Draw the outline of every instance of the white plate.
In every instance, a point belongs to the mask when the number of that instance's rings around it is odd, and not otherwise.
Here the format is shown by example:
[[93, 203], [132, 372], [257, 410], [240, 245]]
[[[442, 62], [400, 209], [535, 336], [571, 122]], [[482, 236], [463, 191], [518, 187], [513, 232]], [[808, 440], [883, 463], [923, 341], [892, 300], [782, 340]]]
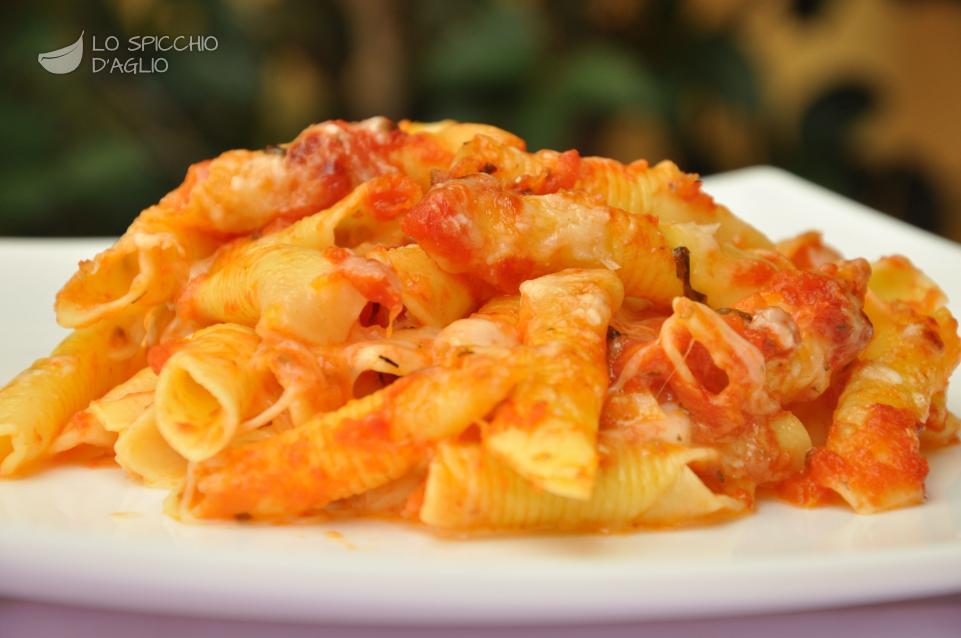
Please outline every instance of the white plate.
[[[416, 623], [497, 624], [671, 618], [834, 606], [961, 591], [961, 447], [955, 446], [932, 458], [928, 501], [924, 506], [863, 518], [839, 508], [805, 511], [771, 501], [760, 502], [756, 515], [706, 528], [612, 536], [518, 537], [461, 541], [440, 539], [415, 528], [389, 523], [363, 522], [278, 527], [232, 524], [185, 526], [160, 515], [163, 492], [136, 486], [113, 469], [62, 468], [18, 481], [0, 482], [0, 595], [105, 607], [215, 616], [362, 623]], [[774, 169], [758, 168], [710, 178], [708, 190], [774, 237], [816, 227], [848, 254], [874, 257], [889, 251], [908, 254], [946, 288], [955, 300], [961, 299], [961, 248], [873, 212]], [[1, 379], [10, 376], [53, 345], [62, 333], [53, 327], [52, 296], [80, 257], [92, 254], [104, 241], [28, 241], [0, 240], [0, 293], [3, 299]], [[949, 402], [956, 411], [961, 405], [956, 387]]]

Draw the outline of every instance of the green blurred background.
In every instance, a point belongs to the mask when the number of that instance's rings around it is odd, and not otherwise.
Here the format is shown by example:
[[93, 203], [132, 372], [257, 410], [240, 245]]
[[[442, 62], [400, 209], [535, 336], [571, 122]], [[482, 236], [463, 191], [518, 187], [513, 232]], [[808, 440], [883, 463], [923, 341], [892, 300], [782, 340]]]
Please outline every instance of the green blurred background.
[[[329, 118], [359, 119], [375, 114], [426, 120], [450, 117], [499, 124], [527, 138], [530, 147], [575, 148], [624, 160], [672, 158], [686, 170], [707, 174], [763, 163], [778, 165], [900, 218], [959, 240], [961, 234], [961, 3], [883, 0], [804, 1], [694, 0], [663, 1], [525, 2], [443, 0], [307, 2], [289, 0], [125, 1], [27, 3], [3, 5], [0, 50], [4, 87], [0, 101], [0, 235], [110, 235], [120, 233], [134, 214], [180, 182], [188, 164], [232, 147], [258, 147], [292, 138], [308, 123]], [[219, 38], [217, 52], [167, 53], [169, 71], [152, 75], [91, 74], [88, 57], [77, 71], [63, 77], [46, 73], [37, 62], [37, 54], [73, 43], [83, 29], [88, 47], [91, 35], [208, 34]]]

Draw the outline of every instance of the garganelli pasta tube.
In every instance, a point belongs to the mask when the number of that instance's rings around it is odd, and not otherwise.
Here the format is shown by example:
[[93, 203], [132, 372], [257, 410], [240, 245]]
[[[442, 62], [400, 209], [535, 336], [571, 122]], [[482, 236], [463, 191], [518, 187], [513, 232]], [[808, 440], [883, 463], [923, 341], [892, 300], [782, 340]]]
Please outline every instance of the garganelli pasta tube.
[[449, 120], [427, 123], [404, 120], [399, 123], [399, 128], [403, 131], [410, 134], [425, 134], [429, 136], [450, 153], [454, 153], [479, 136], [494, 140], [498, 143], [522, 150], [527, 146], [522, 139], [507, 131], [490, 125], [474, 123], [465, 123]]
[[93, 400], [86, 408], [75, 413], [50, 447], [50, 453], [57, 453], [84, 445], [113, 449], [117, 439], [117, 433], [123, 431], [140, 418], [153, 405], [157, 376], [151, 368], [145, 367], [127, 380], [114, 387], [98, 399]]
[[115, 445], [116, 462], [129, 473], [151, 486], [173, 488], [181, 485], [186, 475], [187, 461], [171, 447], [158, 430], [155, 411], [151, 408], [118, 435]]
[[523, 281], [568, 268], [607, 268], [615, 271], [623, 282], [625, 294], [642, 296], [663, 305], [683, 292], [672, 254], [653, 217], [630, 214], [580, 198], [559, 195], [521, 196], [504, 189], [491, 177], [479, 175], [443, 183], [430, 191], [402, 221], [402, 229], [417, 241], [440, 266], [449, 272], [468, 273], [504, 292], [515, 292]]
[[0, 391], [0, 475], [10, 475], [22, 470], [46, 453], [47, 449], [73, 414], [145, 365], [145, 352], [139, 341], [138, 323], [143, 321], [139, 315], [126, 316], [123, 321], [109, 321], [75, 331], [60, 343], [50, 356], [37, 361]]
[[[874, 327], [874, 337], [860, 356], [838, 401], [825, 447], [817, 451], [811, 460], [812, 476], [818, 483], [839, 493], [856, 511], [870, 513], [921, 502], [924, 494], [923, 482], [929, 468], [920, 450], [920, 430], [928, 418], [935, 393], [944, 386], [961, 353], [956, 321], [942, 305], [944, 300], [940, 291], [904, 259], [885, 259], [874, 266], [878, 276], [871, 283], [871, 292], [865, 310]], [[907, 290], [897, 284], [898, 277], [914, 277], [915, 283]]]
[[491, 299], [469, 317], [450, 322], [435, 338], [432, 347], [436, 361], [449, 362], [471, 353], [480, 352], [495, 352], [501, 354], [512, 350], [522, 342], [518, 326], [519, 312], [519, 298], [515, 296], [499, 296]]
[[382, 256], [373, 253], [370, 257], [385, 261], [398, 276], [400, 300], [409, 313], [423, 325], [441, 328], [475, 309], [480, 303], [479, 290], [463, 277], [443, 271], [418, 245], [409, 245], [382, 252]]
[[157, 380], [157, 375], [151, 367], [145, 367], [124, 382], [114, 387], [100, 398], [92, 402], [83, 412], [87, 413], [109, 432], [119, 432], [127, 428], [153, 405]]
[[106, 430], [99, 421], [91, 417], [87, 411], [81, 411], [74, 414], [50, 445], [48, 452], [53, 455], [79, 448], [87, 447], [92, 448], [112, 449], [117, 437], [116, 433]]
[[[313, 249], [281, 244], [256, 245], [251, 244], [231, 253], [215, 271], [194, 281], [180, 303], [188, 314], [206, 322], [232, 322], [256, 328], [261, 336], [287, 336], [312, 344], [330, 344], [343, 342], [368, 300], [347, 278], [339, 275], [336, 262], [326, 255]], [[338, 312], [332, 316], [328, 308], [337, 308]]]
[[661, 224], [661, 231], [671, 249], [683, 248], [689, 255], [689, 282], [691, 289], [705, 296], [704, 300], [715, 307], [729, 307], [770, 284], [778, 272], [788, 267], [785, 260], [779, 260], [769, 254], [747, 251], [720, 240], [717, 226], [708, 226], [691, 223]]
[[[645, 513], [669, 490], [673, 491], [676, 502], [685, 504], [694, 510], [695, 518], [724, 510], [737, 511], [741, 506], [731, 498], [711, 494], [688, 468], [689, 463], [710, 458], [713, 454], [708, 450], [653, 443], [639, 444], [628, 438], [613, 438], [606, 446], [608, 451], [588, 499], [569, 499], [539, 490], [511, 470], [509, 466], [475, 442], [447, 442], [441, 445], [430, 467], [421, 518], [425, 523], [442, 529], [557, 530], [579, 530], [605, 528], [627, 528], [644, 522]], [[651, 523], [670, 519], [661, 511], [654, 511]]]
[[165, 362], [157, 380], [154, 403], [158, 431], [174, 450], [188, 460], [199, 461], [209, 458], [227, 446], [245, 421], [267, 406], [278, 394], [276, 381], [269, 370], [250, 363], [261, 342], [252, 329], [234, 324], [217, 324], [197, 332]]
[[420, 199], [422, 193], [419, 184], [402, 175], [391, 174], [375, 178], [358, 186], [348, 195], [329, 208], [304, 218], [283, 229], [265, 235], [256, 242], [260, 244], [285, 244], [324, 250], [331, 246], [354, 247], [366, 242], [391, 244], [403, 242], [396, 218]]
[[652, 167], [644, 159], [625, 165], [607, 158], [581, 156], [574, 150], [561, 153], [550, 150], [528, 153], [518, 146], [479, 133], [461, 147], [451, 164], [451, 177], [464, 177], [479, 173], [489, 173], [504, 185], [522, 192], [545, 194], [566, 190], [582, 192], [610, 206], [635, 214], [657, 216], [662, 223], [689, 223], [713, 226], [719, 241], [732, 244], [743, 249], [772, 247], [771, 242], [760, 232], [718, 204], [702, 190], [697, 176], [683, 173], [673, 162], [663, 161]]
[[552, 493], [586, 500], [591, 494], [598, 462], [596, 436], [601, 411], [608, 384], [606, 342], [609, 319], [623, 299], [623, 288], [618, 278], [608, 270], [566, 270], [526, 282], [520, 286], [520, 319], [523, 343], [529, 347], [531, 364], [527, 377], [495, 412], [488, 427], [484, 431], [484, 445], [537, 487]]
[[116, 244], [99, 255], [94, 260], [81, 262], [77, 272], [58, 294], [56, 304], [58, 322], [65, 327], [83, 327], [119, 314], [135, 303], [146, 308], [169, 300], [186, 283], [191, 262], [204, 257], [213, 251], [217, 243], [215, 239], [195, 231], [174, 232], [167, 224], [159, 207], [154, 207], [145, 211]]

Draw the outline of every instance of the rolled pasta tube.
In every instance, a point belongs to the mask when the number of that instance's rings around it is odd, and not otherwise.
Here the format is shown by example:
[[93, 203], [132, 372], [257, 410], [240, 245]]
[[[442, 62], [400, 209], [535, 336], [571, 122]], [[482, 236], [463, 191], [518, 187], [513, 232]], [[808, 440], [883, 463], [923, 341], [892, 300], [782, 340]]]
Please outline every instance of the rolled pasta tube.
[[116, 433], [107, 431], [100, 422], [93, 418], [88, 411], [83, 410], [74, 414], [51, 444], [48, 451], [50, 455], [54, 455], [86, 446], [90, 448], [101, 448], [105, 450], [112, 450], [117, 438]]
[[520, 332], [517, 325], [519, 316], [519, 298], [515, 296], [499, 296], [488, 301], [476, 312], [469, 317], [451, 322], [435, 337], [432, 349], [437, 362], [450, 362], [465, 354], [488, 351], [503, 352], [521, 344]]
[[154, 404], [154, 397], [157, 381], [157, 374], [149, 367], [145, 367], [127, 380], [111, 389], [100, 398], [94, 401], [84, 410], [108, 432], [120, 432], [128, 427], [148, 410]]
[[175, 488], [183, 483], [187, 467], [187, 461], [170, 446], [158, 430], [155, 411], [152, 407], [118, 435], [114, 448], [117, 463], [131, 474], [137, 477], [149, 486]]
[[111, 389], [98, 399], [93, 400], [85, 409], [76, 412], [50, 447], [50, 453], [55, 454], [83, 445], [112, 449], [117, 439], [117, 433], [123, 431], [143, 415], [153, 404], [157, 376], [150, 367], [145, 367], [128, 379]]
[[523, 281], [568, 268], [607, 268], [615, 271], [623, 283], [625, 294], [642, 297], [664, 307], [683, 292], [672, 253], [659, 230], [656, 217], [632, 214], [590, 202], [573, 194], [563, 195], [523, 196], [505, 189], [492, 176], [478, 176], [445, 182], [433, 188], [401, 221], [402, 229], [419, 243], [442, 268], [453, 273], [465, 273], [489, 283], [502, 292], [514, 293]]
[[860, 259], [833, 263], [816, 271], [786, 270], [777, 274], [755, 293], [737, 302], [734, 308], [748, 313], [749, 321], [744, 321], [744, 315], [730, 314], [731, 323], [745, 338], [763, 350], [766, 362], [766, 389], [776, 401], [785, 404], [814, 399], [829, 388], [834, 377], [842, 373], [866, 346], [871, 337], [871, 326], [863, 312], [864, 297], [871, 269], [866, 261]]
[[474, 316], [479, 317], [483, 317], [496, 322], [505, 326], [512, 326], [516, 325], [519, 319], [520, 309], [520, 298], [516, 295], [502, 295], [493, 297], [486, 301]]
[[924, 500], [924, 481], [929, 467], [920, 450], [919, 431], [928, 417], [933, 395], [945, 385], [958, 360], [957, 323], [944, 306], [925, 316], [905, 302], [885, 303], [870, 293], [864, 308], [874, 327], [874, 336], [857, 361], [839, 398], [825, 446], [815, 451], [808, 461], [811, 475], [817, 483], [836, 492], [859, 513], [871, 513], [919, 503]]
[[422, 171], [446, 167], [450, 156], [438, 150], [432, 140], [409, 135], [397, 129], [386, 118], [371, 118], [357, 123], [334, 120], [311, 125], [305, 129], [289, 144], [258, 151], [229, 151], [211, 162], [206, 177], [185, 199], [182, 212], [183, 224], [230, 235], [248, 233], [260, 229], [276, 219], [296, 220], [329, 207], [366, 181], [381, 175], [396, 173], [401, 166], [423, 164]]
[[872, 264], [868, 287], [879, 299], [887, 303], [900, 302], [907, 304], [917, 312], [924, 314], [931, 314], [946, 306], [948, 299], [939, 286], [921, 271], [915, 267], [908, 258], [900, 255], [890, 255], [882, 258]]
[[[229, 218], [228, 211], [240, 218], [252, 216], [259, 220], [263, 215], [250, 213], [249, 208], [263, 204], [263, 193], [274, 187], [271, 176], [281, 170], [282, 158], [261, 152], [228, 151], [217, 158], [191, 166], [183, 183], [154, 206], [144, 209], [117, 242], [90, 261], [81, 262], [77, 271], [58, 293], [55, 306], [59, 324], [70, 327], [83, 326], [117, 313], [136, 302], [146, 305], [159, 303], [175, 296], [186, 282], [192, 262], [210, 256], [224, 240], [227, 229], [218, 220]], [[271, 220], [263, 217], [263, 224]]]
[[715, 226], [718, 240], [744, 249], [757, 248], [771, 249], [774, 245], [762, 233], [704, 193], [697, 175], [684, 173], [671, 161], [663, 161], [653, 166], [642, 160], [626, 165], [611, 159], [598, 157], [582, 157], [575, 151], [560, 152], [549, 150], [527, 153], [520, 146], [480, 134], [463, 145], [455, 156], [449, 172], [451, 177], [458, 178], [480, 173], [490, 173], [503, 185], [517, 191], [543, 195], [569, 189], [584, 192], [603, 204], [635, 214], [656, 216], [661, 223], [690, 223]]
[[607, 158], [586, 157], [583, 162], [578, 181], [574, 186], [600, 196], [608, 205], [637, 214], [655, 214], [661, 223], [692, 223], [704, 225], [717, 225], [716, 237], [718, 241], [745, 249], [761, 248], [770, 250], [774, 246], [764, 234], [736, 216], [727, 208], [715, 202], [712, 197], [703, 191], [698, 175], [682, 172], [672, 161], [662, 161], [652, 167], [645, 161], [637, 161], [625, 166]]
[[448, 119], [435, 122], [416, 122], [408, 120], [401, 120], [398, 125], [399, 129], [411, 135], [425, 135], [438, 142], [441, 147], [451, 154], [455, 153], [476, 137], [480, 135], [497, 143], [521, 150], [526, 147], [526, 143], [520, 138], [509, 132], [494, 126], [484, 124], [460, 122]]
[[785, 259], [772, 258], [774, 253], [761, 254], [744, 250], [720, 239], [718, 225], [707, 226], [691, 223], [663, 224], [659, 227], [671, 250], [683, 247], [689, 254], [689, 283], [693, 290], [706, 296], [706, 302], [716, 308], [732, 306], [746, 297], [770, 285], [776, 274], [793, 266]]
[[183, 314], [207, 321], [230, 322], [254, 327], [261, 336], [290, 337], [312, 345], [329, 345], [343, 342], [368, 300], [347, 278], [340, 275], [333, 261], [316, 250], [282, 244], [256, 245], [250, 244], [232, 253], [218, 269], [193, 281], [179, 303]]
[[15, 474], [45, 455], [49, 446], [72, 415], [141, 368], [145, 362], [144, 348], [140, 344], [141, 315], [134, 315], [76, 330], [60, 343], [50, 356], [37, 361], [0, 390], [0, 476]]
[[833, 262], [841, 260], [843, 256], [834, 248], [824, 243], [822, 233], [818, 231], [810, 231], [778, 241], [776, 245], [777, 251], [786, 257], [798, 268], [802, 270], [815, 270]]
[[157, 381], [155, 400], [157, 429], [170, 446], [187, 460], [202, 461], [218, 453], [229, 444], [243, 422], [264, 408], [279, 394], [276, 382], [267, 368], [249, 364], [261, 341], [250, 328], [234, 324], [219, 324], [197, 331], [165, 363]]
[[401, 301], [408, 313], [424, 326], [441, 328], [471, 312], [480, 304], [481, 292], [463, 277], [445, 272], [434, 262], [420, 246], [413, 244], [384, 251], [372, 253], [369, 257], [386, 262], [396, 274], [400, 285], [399, 293]]
[[50, 447], [50, 453], [55, 454], [83, 445], [113, 449], [114, 445], [117, 441], [117, 433], [124, 431], [153, 407], [154, 391], [157, 386], [157, 374], [147, 366], [125, 381], [107, 391], [101, 398], [95, 399], [84, 409], [76, 412]]
[[57, 294], [55, 306], [58, 324], [67, 327], [83, 327], [119, 314], [135, 304], [147, 307], [172, 299], [187, 281], [190, 266], [193, 262], [210, 254], [219, 243], [214, 237], [197, 232], [173, 228], [165, 217], [170, 214], [161, 204], [144, 211], [116, 243], [99, 254], [92, 260], [80, 262], [78, 270]]
[[737, 499], [711, 491], [689, 466], [684, 466], [677, 477], [636, 520], [636, 524], [653, 526], [676, 525], [710, 520], [714, 516], [732, 515], [744, 511], [746, 505]]
[[523, 146], [514, 145], [484, 134], [480, 133], [462, 145], [455, 155], [448, 173], [451, 178], [463, 178], [482, 173], [492, 175], [504, 186], [518, 192], [537, 194], [551, 194], [563, 189], [572, 189], [578, 181], [583, 160], [578, 152], [573, 150], [562, 152], [546, 149], [531, 153], [526, 152]]
[[804, 470], [807, 454], [812, 450], [812, 439], [805, 426], [797, 416], [789, 411], [783, 411], [770, 419], [768, 423], [776, 439], [778, 446], [789, 456], [789, 470], [795, 474]]
[[[424, 523], [441, 529], [460, 530], [619, 530], [650, 522], [690, 522], [719, 511], [742, 509], [734, 499], [712, 494], [688, 467], [689, 463], [712, 460], [715, 455], [710, 449], [684, 447], [655, 442], [638, 443], [630, 437], [611, 437], [604, 443], [608, 452], [598, 472], [594, 489], [587, 500], [566, 498], [540, 490], [511, 469], [509, 465], [477, 443], [451, 441], [440, 443], [430, 466], [420, 517]], [[650, 517], [645, 521], [645, 514], [656, 506]]]
[[497, 411], [484, 433], [484, 446], [535, 485], [551, 493], [584, 500], [590, 498], [597, 469], [596, 436], [600, 415], [608, 385], [606, 350], [608, 322], [623, 300], [623, 288], [618, 277], [606, 269], [594, 270], [567, 270], [525, 282], [520, 287], [520, 321], [524, 344], [531, 349], [532, 363], [528, 376]]
[[373, 394], [350, 402], [335, 412], [318, 415], [306, 423], [271, 438], [231, 448], [195, 468], [180, 502], [183, 513], [199, 517], [220, 518], [247, 515], [257, 518], [291, 517], [321, 508], [330, 502], [358, 494], [398, 479], [423, 460], [430, 447], [438, 441], [457, 434], [482, 417], [504, 398], [523, 370], [516, 360], [478, 356], [464, 356], [456, 368], [433, 367], [416, 372]]
[[366, 242], [376, 242], [382, 244], [397, 244], [402, 242], [403, 238], [396, 219], [420, 199], [422, 193], [418, 184], [405, 176], [398, 174], [389, 174], [366, 181], [329, 208], [301, 219], [284, 229], [268, 234], [257, 240], [256, 244], [286, 244], [317, 249], [324, 249], [334, 245], [345, 247], [354, 247]]

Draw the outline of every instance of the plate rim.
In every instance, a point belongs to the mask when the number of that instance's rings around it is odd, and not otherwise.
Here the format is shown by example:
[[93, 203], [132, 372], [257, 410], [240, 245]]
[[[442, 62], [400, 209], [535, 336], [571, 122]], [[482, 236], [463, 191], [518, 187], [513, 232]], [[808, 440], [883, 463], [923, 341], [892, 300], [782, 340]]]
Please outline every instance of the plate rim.
[[[172, 559], [167, 550], [150, 549], [124, 539], [111, 546], [91, 537], [77, 539], [60, 530], [17, 541], [7, 529], [0, 536], [0, 547], [19, 547], [19, 552], [0, 549], [0, 596], [109, 609], [205, 617], [302, 622], [335, 622], [372, 625], [439, 626], [461, 623], [477, 626], [582, 622], [650, 621], [810, 610], [951, 594], [961, 591], [961, 542], [950, 542], [921, 547], [882, 549], [776, 558], [740, 557], [736, 563], [710, 560], [682, 564], [652, 563], [639, 570], [636, 564], [590, 566], [561, 563], [550, 570], [521, 576], [519, 570], [503, 571], [494, 566], [472, 571], [469, 579], [462, 579], [457, 566], [412, 573], [416, 560], [392, 561], [376, 571], [377, 591], [417, 590], [417, 597], [377, 598], [372, 610], [369, 580], [375, 574], [358, 572], [348, 556], [318, 571], [311, 565], [271, 564], [269, 555], [239, 560], [237, 555], [189, 551]], [[243, 582], [253, 574], [269, 582], [281, 580], [289, 585], [270, 594], [260, 587], [251, 592]], [[179, 581], [175, 568], [189, 567], [190, 580]], [[107, 565], [118, 569], [98, 574], [95, 565]], [[159, 578], [144, 580], [142, 573], [152, 571]], [[104, 589], [111, 589], [113, 596], [105, 600]], [[644, 587], [655, 581], [657, 591]]]

